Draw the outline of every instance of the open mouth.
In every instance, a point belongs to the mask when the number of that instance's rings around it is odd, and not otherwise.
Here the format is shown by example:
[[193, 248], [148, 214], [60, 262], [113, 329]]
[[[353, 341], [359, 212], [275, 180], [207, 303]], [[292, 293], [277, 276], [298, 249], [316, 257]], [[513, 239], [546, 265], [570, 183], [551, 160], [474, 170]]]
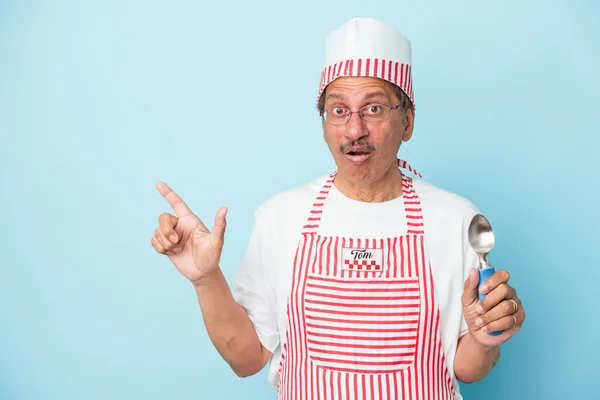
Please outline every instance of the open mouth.
[[347, 158], [348, 159], [353, 163], [357, 164], [361, 164], [367, 161], [371, 155], [371, 151], [367, 149], [359, 148], [351, 148], [349, 149], [348, 149], [344, 152]]

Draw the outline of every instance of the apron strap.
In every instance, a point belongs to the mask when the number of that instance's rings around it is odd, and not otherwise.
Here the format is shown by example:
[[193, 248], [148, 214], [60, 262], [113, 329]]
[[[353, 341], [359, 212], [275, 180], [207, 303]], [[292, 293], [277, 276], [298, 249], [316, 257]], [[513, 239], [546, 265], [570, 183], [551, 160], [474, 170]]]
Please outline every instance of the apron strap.
[[[337, 171], [330, 175], [316, 197], [303, 227], [302, 234], [316, 234], [318, 230], [320, 223], [324, 205], [333, 184]], [[403, 195], [407, 209], [412, 208], [418, 204], [420, 212], [420, 202], [416, 199], [411, 198], [411, 194], [406, 192], [407, 186], [405, 179], [409, 179], [403, 175]], [[398, 159], [398, 165], [400, 169], [406, 169], [418, 177], [422, 178], [423, 177], [404, 160]], [[410, 186], [410, 190], [412, 190], [412, 184], [408, 182]]]
[[398, 164], [399, 168], [408, 170], [420, 178], [422, 178], [421, 174], [419, 173], [414, 169], [405, 161], [404, 160], [398, 159]]

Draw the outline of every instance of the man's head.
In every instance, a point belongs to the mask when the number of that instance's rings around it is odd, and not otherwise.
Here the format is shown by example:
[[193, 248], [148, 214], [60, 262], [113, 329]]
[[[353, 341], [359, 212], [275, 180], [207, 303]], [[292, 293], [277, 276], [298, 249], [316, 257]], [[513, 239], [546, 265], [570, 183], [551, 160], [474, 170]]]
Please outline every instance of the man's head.
[[328, 36], [326, 47], [326, 62], [321, 77], [317, 106], [323, 119], [324, 137], [338, 167], [338, 173], [347, 179], [364, 183], [381, 179], [392, 168], [396, 168], [397, 153], [402, 142], [410, 139], [414, 125], [414, 113], [409, 42], [401, 33], [377, 21], [370, 19], [353, 19]]
[[322, 114], [324, 138], [340, 172], [346, 180], [366, 182], [380, 180], [390, 168], [396, 168], [397, 154], [401, 144], [411, 138], [414, 125], [414, 111], [409, 98], [395, 85], [381, 79], [369, 77], [341, 77], [332, 82], [323, 93], [323, 99], [318, 103], [323, 104]]

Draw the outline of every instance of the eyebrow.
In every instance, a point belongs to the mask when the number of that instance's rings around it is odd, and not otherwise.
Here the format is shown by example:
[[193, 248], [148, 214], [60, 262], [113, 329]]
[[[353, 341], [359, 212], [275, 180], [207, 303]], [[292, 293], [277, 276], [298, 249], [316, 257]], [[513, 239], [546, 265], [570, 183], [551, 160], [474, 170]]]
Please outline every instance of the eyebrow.
[[[382, 97], [387, 99], [388, 95], [384, 92], [382, 92], [376, 91], [378, 92], [373, 92], [366, 94], [362, 101], [367, 100], [372, 100], [373, 98], [377, 98]], [[347, 99], [347, 96], [343, 94], [339, 93], [331, 93], [326, 96], [326, 99], [336, 100], [340, 100], [342, 101]]]

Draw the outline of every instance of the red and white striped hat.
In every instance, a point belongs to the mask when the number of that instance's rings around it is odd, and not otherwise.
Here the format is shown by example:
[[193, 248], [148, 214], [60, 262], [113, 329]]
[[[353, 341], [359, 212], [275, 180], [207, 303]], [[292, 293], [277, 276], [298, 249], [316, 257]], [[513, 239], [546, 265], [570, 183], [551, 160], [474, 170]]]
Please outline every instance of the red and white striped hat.
[[399, 31], [371, 18], [354, 18], [330, 34], [326, 40], [325, 53], [325, 66], [322, 72], [317, 102], [327, 85], [336, 79], [343, 76], [376, 77], [390, 82], [400, 87], [408, 96], [414, 106], [411, 72], [411, 45], [408, 39]]

